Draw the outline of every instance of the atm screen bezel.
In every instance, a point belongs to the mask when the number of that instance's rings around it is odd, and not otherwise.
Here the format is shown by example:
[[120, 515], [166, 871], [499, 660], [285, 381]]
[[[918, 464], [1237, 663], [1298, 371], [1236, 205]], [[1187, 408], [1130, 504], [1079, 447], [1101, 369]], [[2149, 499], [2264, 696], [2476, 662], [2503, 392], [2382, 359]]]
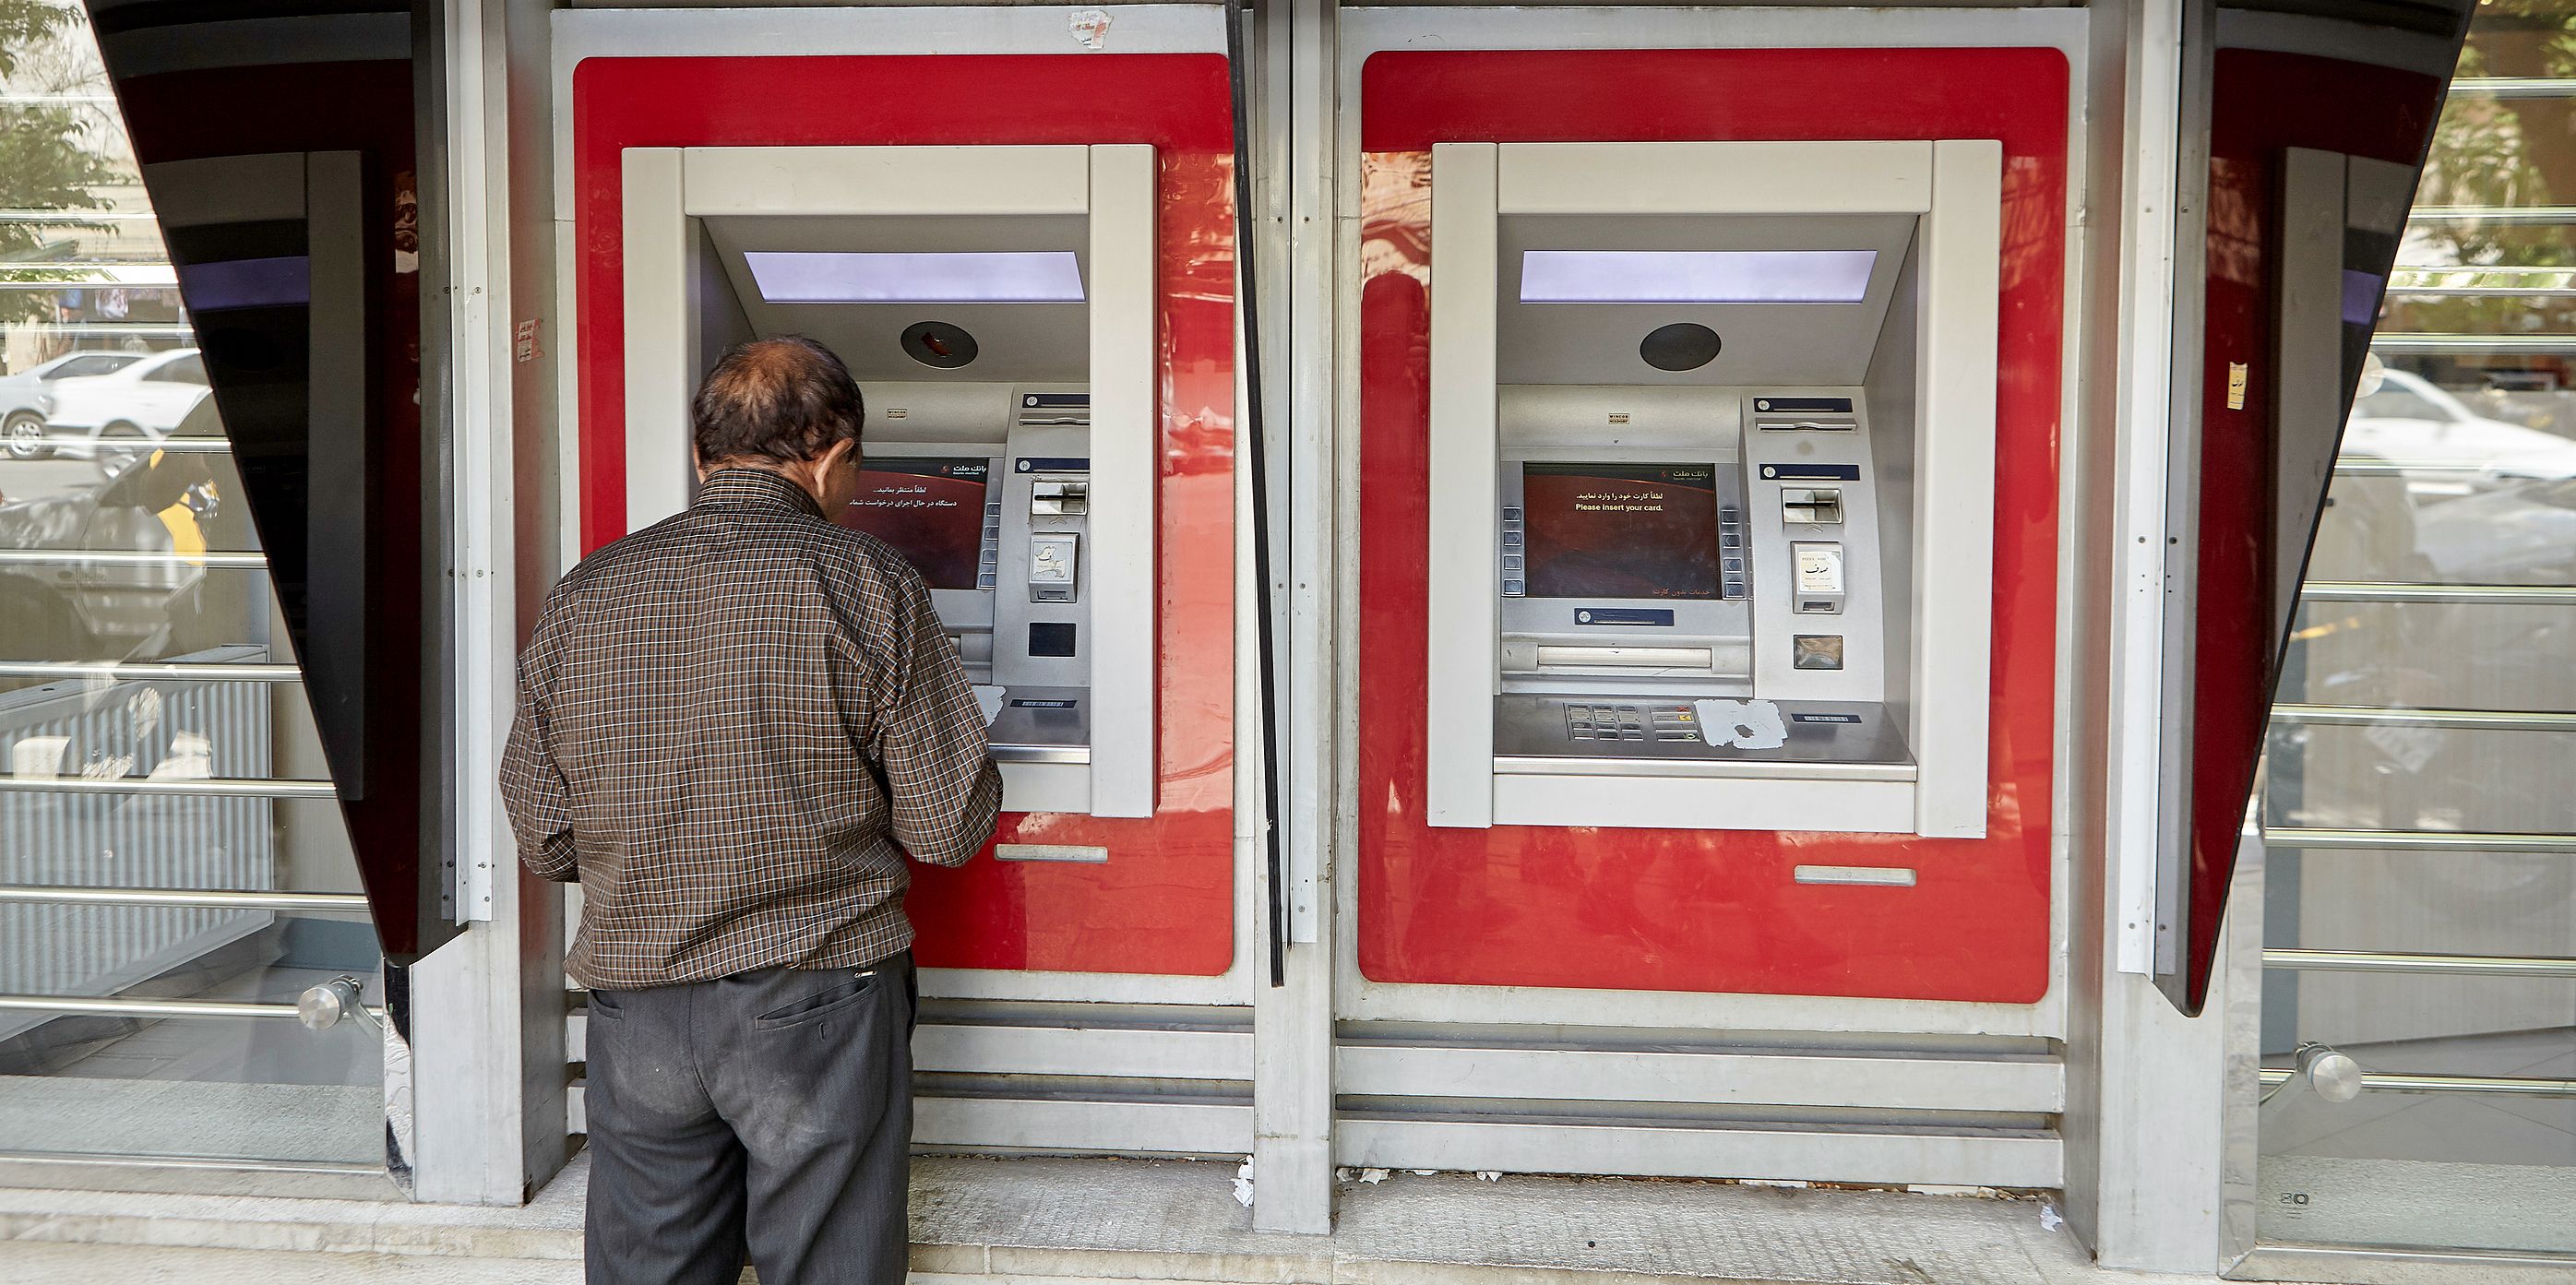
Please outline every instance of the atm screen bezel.
[[[1742, 599], [1658, 599], [1654, 598], [1502, 596], [1504, 569], [1499, 541], [1494, 560], [1493, 590], [1500, 604], [1500, 624], [1503, 637], [1589, 644], [1701, 645], [1749, 635], [1749, 603]], [[1523, 509], [1523, 468], [1529, 463], [1659, 466], [1714, 466], [1718, 509], [1742, 508], [1744, 488], [1740, 450], [1714, 442], [1703, 450], [1667, 447], [1645, 450], [1593, 446], [1520, 448], [1502, 451], [1499, 456], [1497, 514], [1506, 509]], [[1587, 623], [1578, 614], [1586, 610], [1671, 612], [1673, 624]]]

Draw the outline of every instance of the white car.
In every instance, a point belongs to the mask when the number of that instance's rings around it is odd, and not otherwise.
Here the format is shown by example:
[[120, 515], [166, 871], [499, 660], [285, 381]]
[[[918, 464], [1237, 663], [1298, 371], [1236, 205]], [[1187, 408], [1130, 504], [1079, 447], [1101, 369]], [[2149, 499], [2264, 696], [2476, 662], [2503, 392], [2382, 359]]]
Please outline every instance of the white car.
[[20, 373], [0, 377], [0, 445], [11, 460], [37, 460], [49, 453], [45, 440], [55, 405], [55, 384], [64, 379], [107, 375], [144, 358], [145, 354], [128, 352], [76, 352], [49, 360]]
[[2378, 387], [2356, 399], [2342, 444], [2343, 455], [2387, 462], [2406, 478], [2409, 492], [2419, 500], [2463, 496], [2511, 484], [2576, 478], [2576, 440], [2478, 415], [2451, 393], [2408, 371], [2388, 370]]
[[75, 458], [96, 459], [103, 453], [130, 454], [167, 438], [211, 392], [200, 350], [188, 348], [151, 354], [109, 374], [56, 380], [51, 389], [55, 404], [49, 422], [57, 441], [57, 453]]

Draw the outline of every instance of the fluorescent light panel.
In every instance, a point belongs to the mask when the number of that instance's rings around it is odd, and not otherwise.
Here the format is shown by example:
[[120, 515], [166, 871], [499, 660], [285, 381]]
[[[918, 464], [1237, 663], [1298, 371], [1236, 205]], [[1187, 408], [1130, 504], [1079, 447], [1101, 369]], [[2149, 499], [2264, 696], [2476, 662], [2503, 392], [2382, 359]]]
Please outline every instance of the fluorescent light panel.
[[1694, 251], [1530, 250], [1523, 252], [1520, 302], [1542, 303], [1759, 304], [1763, 303], [1850, 304], [1864, 300], [1877, 254], [1872, 250]]
[[764, 302], [775, 303], [999, 303], [1081, 302], [1085, 299], [1077, 258], [1073, 251], [917, 252], [845, 252], [745, 251], [745, 259]]

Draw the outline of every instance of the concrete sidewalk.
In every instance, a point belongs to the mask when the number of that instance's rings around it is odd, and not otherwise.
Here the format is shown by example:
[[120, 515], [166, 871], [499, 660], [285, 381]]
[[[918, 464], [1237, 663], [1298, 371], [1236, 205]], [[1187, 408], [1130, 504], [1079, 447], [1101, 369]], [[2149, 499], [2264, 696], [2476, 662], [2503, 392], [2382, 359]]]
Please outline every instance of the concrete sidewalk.
[[[1087, 1285], [1104, 1280], [1280, 1285], [1593, 1285], [1672, 1280], [1854, 1285], [2171, 1285], [2209, 1278], [2153, 1277], [2098, 1269], [2068, 1233], [2044, 1227], [2040, 1200], [1752, 1187], [1721, 1183], [1396, 1173], [1379, 1182], [1348, 1183], [1334, 1235], [1314, 1238], [1257, 1234], [1232, 1193], [1233, 1167], [1210, 1163], [941, 1157], [916, 1164], [913, 1273], [919, 1285]], [[578, 1162], [527, 1208], [502, 1210], [299, 1199], [0, 1190], [0, 1280], [228, 1283], [385, 1282], [491, 1285], [578, 1281], [585, 1166]]]

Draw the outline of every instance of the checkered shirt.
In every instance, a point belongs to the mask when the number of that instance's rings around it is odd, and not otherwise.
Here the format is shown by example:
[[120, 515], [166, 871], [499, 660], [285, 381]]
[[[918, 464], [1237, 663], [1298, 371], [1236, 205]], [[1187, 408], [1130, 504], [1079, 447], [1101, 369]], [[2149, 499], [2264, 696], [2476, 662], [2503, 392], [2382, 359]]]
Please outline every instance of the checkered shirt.
[[740, 468], [713, 474], [690, 509], [586, 557], [549, 594], [520, 665], [518, 711], [499, 777], [523, 862], [537, 875], [584, 886], [582, 925], [565, 965], [576, 982], [606, 990], [677, 984], [770, 967], [859, 967], [910, 946], [905, 856], [939, 865], [961, 865], [993, 834], [1002, 786], [959, 654], [942, 633], [924, 580], [882, 542], [828, 522], [808, 492], [777, 474]]

